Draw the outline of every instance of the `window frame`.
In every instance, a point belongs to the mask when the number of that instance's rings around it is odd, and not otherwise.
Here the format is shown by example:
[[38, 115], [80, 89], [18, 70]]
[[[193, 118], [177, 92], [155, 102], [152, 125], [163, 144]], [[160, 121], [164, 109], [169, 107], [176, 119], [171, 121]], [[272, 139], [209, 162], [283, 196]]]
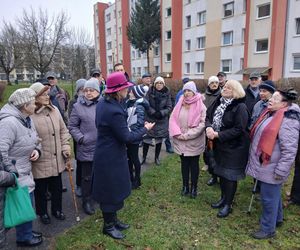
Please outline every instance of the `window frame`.
[[[221, 71], [227, 73], [231, 73], [232, 71], [232, 59], [224, 59], [222, 60], [221, 61]], [[229, 62], [229, 67], [228, 65], [229, 69], [230, 70], [225, 70], [224, 67], [224, 62], [227, 61]]]
[[300, 17], [296, 17], [298, 18], [295, 18], [295, 34], [296, 36], [300, 36]]
[[[172, 61], [172, 53], [167, 53], [165, 54], [166, 58], [165, 56], [165, 62], [168, 63]], [[168, 60], [168, 55], [170, 55], [170, 60]]]
[[[204, 72], [205, 62], [203, 61], [197, 61], [195, 64], [196, 67], [195, 74], [200, 74], [198, 75], [203, 74], [204, 74]], [[200, 71], [198, 71], [198, 64], [199, 66]], [[202, 68], [202, 72], [201, 70]]]
[[[166, 35], [165, 40], [171, 40], [172, 38], [172, 32], [173, 31], [170, 30], [166, 31]], [[170, 34], [170, 37], [167, 36]]]
[[[255, 53], [257, 54], [264, 53], [268, 53], [269, 49], [269, 42], [268, 40], [270, 39], [266, 38], [264, 39], [259, 39], [255, 40]], [[268, 46], [267, 50], [259, 50], [258, 52], [257, 48], [258, 50], [258, 42], [263, 42], [261, 41], [266, 41], [268, 42]]]
[[187, 39], [186, 41], [185, 39], [185, 51], [191, 51], [191, 39]]
[[185, 17], [186, 23], [186, 28], [191, 28], [192, 26], [192, 20], [191, 15], [189, 15]]
[[191, 67], [189, 62], [188, 62], [184, 64], [184, 74], [191, 74]]
[[[300, 53], [296, 53], [292, 55], [293, 60], [292, 61], [292, 71], [295, 72], [300, 72]], [[298, 58], [299, 62], [299, 69], [295, 68], [295, 58]]]
[[[172, 9], [173, 8], [169, 7], [167, 9], [166, 7], [165, 17], [167, 18], [172, 16]], [[170, 13], [169, 15], [169, 11], [170, 9]]]
[[[222, 32], [222, 46], [229, 46], [233, 45], [233, 31], [232, 30], [230, 31]], [[227, 44], [224, 43], [225, 36], [226, 34], [230, 34], [230, 42]]]
[[[201, 36], [196, 38], [197, 40], [197, 50], [201, 50], [205, 49], [206, 45], [206, 36]], [[203, 45], [204, 42], [204, 46], [202, 47], [200, 47], [201, 43]]]
[[[234, 16], [234, 1], [233, 1], [231, 2], [230, 2], [223, 4], [223, 18], [228, 18]], [[232, 5], [232, 14], [230, 15], [226, 15], [226, 10], [227, 12], [226, 7], [229, 6]]]
[[[206, 24], [206, 11], [202, 11], [197, 13], [198, 25], [202, 25]], [[201, 18], [201, 16], [203, 16], [204, 14], [204, 18]], [[202, 23], [201, 20], [202, 20], [204, 19], [204, 20]]]
[[[267, 3], [261, 4], [256, 6], [256, 20], [260, 20], [262, 19], [269, 18], [271, 15], [271, 2], [269, 2]], [[259, 17], [259, 8], [264, 7], [266, 6], [269, 6], [269, 15]]]

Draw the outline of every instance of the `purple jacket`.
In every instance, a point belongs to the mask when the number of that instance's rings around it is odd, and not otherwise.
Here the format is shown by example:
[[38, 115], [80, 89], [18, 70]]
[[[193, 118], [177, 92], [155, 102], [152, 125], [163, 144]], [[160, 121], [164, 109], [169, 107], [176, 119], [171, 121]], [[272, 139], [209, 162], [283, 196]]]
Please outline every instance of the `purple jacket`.
[[77, 160], [82, 161], [93, 161], [94, 153], [96, 145], [97, 137], [97, 131], [95, 121], [96, 108], [98, 101], [91, 101], [87, 100], [84, 96], [80, 96], [77, 101], [74, 105], [70, 117], [68, 127], [70, 133], [74, 139], [77, 143]]
[[[260, 163], [259, 157], [256, 153], [258, 144], [263, 130], [272, 119], [272, 116], [268, 118], [258, 127], [251, 144], [248, 162], [246, 169], [246, 174], [251, 176], [263, 182], [271, 184], [280, 184], [286, 181], [290, 173], [293, 162], [294, 162], [297, 151], [300, 125], [300, 109], [298, 105], [292, 104], [286, 112], [285, 112], [283, 120], [278, 134], [270, 161], [268, 165], [264, 166]], [[278, 175], [284, 177], [280, 180], [275, 180], [274, 176], [275, 172]]]

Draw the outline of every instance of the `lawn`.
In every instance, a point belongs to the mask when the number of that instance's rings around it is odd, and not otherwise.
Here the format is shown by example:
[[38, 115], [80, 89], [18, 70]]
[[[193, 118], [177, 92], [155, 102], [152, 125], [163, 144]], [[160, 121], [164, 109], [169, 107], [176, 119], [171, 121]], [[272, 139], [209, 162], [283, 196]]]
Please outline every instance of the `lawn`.
[[[126, 236], [125, 240], [117, 241], [101, 234], [101, 230], [103, 223], [99, 210], [95, 214], [56, 238], [56, 249], [132, 249], [261, 249], [300, 249], [300, 207], [291, 206], [285, 210], [285, 221], [283, 226], [277, 230], [277, 238], [266, 240], [255, 240], [249, 237], [250, 233], [257, 229], [260, 210], [260, 205], [258, 201], [254, 202], [251, 215], [246, 214], [251, 195], [252, 179], [248, 178], [240, 183], [238, 189], [232, 214], [223, 220], [216, 217], [217, 210], [211, 209], [210, 203], [217, 200], [219, 196], [219, 187], [209, 187], [205, 184], [209, 176], [207, 172], [201, 171], [199, 182], [200, 194], [195, 200], [180, 195], [181, 183], [181, 177], [179, 163], [179, 157], [174, 155], [165, 159], [160, 167], [151, 167], [143, 176], [141, 189], [133, 191], [132, 195], [126, 200], [125, 207], [119, 214], [119, 218], [126, 222], [131, 224], [131, 228], [125, 232]], [[285, 190], [290, 189], [286, 185]]]

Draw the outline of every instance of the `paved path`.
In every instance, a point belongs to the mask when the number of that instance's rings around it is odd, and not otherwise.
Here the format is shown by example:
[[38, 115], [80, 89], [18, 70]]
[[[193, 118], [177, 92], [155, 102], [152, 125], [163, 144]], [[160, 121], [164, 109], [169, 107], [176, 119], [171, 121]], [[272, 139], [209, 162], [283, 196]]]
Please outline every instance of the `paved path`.
[[[34, 222], [33, 229], [36, 231], [42, 232], [44, 241], [42, 245], [34, 248], [27, 248], [30, 249], [36, 249], [41, 250], [50, 249], [54, 249], [55, 244], [54, 237], [64, 232], [64, 231], [77, 224], [74, 209], [68, 173], [64, 171], [63, 176], [63, 184], [68, 188], [67, 192], [63, 193], [63, 211], [66, 216], [66, 220], [62, 221], [57, 220], [53, 217], [51, 217], [51, 224], [47, 225], [42, 224], [38, 217]], [[15, 229], [12, 229], [7, 232], [7, 245], [4, 249], [6, 250], [11, 249], [28, 249], [26, 248], [17, 248], [15, 241]], [[154, 164], [154, 147], [150, 147], [146, 163], [142, 167], [142, 173]], [[77, 197], [77, 201], [81, 220], [83, 220], [88, 217], [83, 211], [81, 207], [81, 199]], [[163, 144], [160, 158], [163, 159], [167, 154]], [[73, 179], [75, 183], [75, 171], [73, 171]], [[50, 211], [50, 202], [48, 202], [48, 211]], [[142, 151], [140, 147], [140, 156]], [[75, 160], [74, 165], [75, 167]], [[52, 215], [49, 213], [50, 216]]]

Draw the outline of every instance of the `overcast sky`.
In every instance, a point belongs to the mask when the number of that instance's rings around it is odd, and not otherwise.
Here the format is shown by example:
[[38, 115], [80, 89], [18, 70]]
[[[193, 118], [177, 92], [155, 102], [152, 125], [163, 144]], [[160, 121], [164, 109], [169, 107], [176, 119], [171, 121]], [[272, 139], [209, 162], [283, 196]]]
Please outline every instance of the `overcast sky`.
[[110, 2], [114, 2], [114, 0], [99, 0], [101, 1], [93, 0], [0, 0], [0, 28], [2, 27], [3, 19], [13, 23], [17, 16], [21, 16], [23, 9], [30, 10], [31, 6], [34, 10], [38, 10], [40, 6], [43, 9], [47, 9], [49, 14], [54, 14], [58, 13], [62, 10], [68, 13], [70, 18], [69, 25], [74, 26], [79, 28], [84, 27], [90, 34], [93, 38], [93, 5], [98, 2], [103, 2], [107, 3]]

